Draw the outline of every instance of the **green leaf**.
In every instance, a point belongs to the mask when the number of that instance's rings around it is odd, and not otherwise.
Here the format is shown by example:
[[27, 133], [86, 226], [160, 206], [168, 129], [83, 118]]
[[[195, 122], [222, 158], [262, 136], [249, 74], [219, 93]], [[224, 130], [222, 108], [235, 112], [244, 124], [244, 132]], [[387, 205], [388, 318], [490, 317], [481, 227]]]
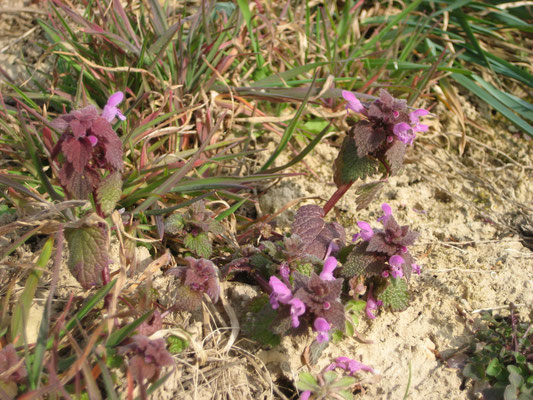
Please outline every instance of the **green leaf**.
[[335, 382], [330, 386], [333, 388], [348, 388], [356, 383], [356, 379], [350, 376], [346, 376], [341, 378], [337, 381]]
[[354, 398], [353, 394], [350, 391], [346, 390], [341, 390], [337, 393], [345, 400], [353, 400]]
[[189, 233], [184, 240], [184, 246], [201, 257], [207, 259], [211, 256], [212, 252], [212, 245], [211, 241], [206, 233], [201, 233], [195, 236]]
[[98, 188], [96, 197], [101, 209], [104, 214], [110, 214], [115, 208], [117, 203], [120, 199], [122, 192], [122, 177], [120, 172], [116, 172], [106, 177], [100, 184]]
[[172, 235], [176, 235], [181, 233], [182, 232], [185, 225], [184, 218], [182, 214], [172, 214], [165, 220], [164, 227], [165, 233], [171, 234]]
[[324, 373], [324, 380], [326, 385], [329, 385], [333, 383], [337, 378], [337, 373], [333, 371], [328, 371]]
[[94, 286], [101, 286], [102, 282], [102, 271], [108, 266], [109, 262], [108, 250], [109, 246], [109, 239], [107, 225], [103, 223], [99, 223], [96, 225], [88, 225], [77, 228], [69, 228], [65, 229], [65, 235], [68, 245], [69, 251], [68, 268], [84, 289], [88, 289]]
[[121, 342], [131, 335], [142, 323], [152, 316], [153, 311], [150, 310], [134, 321], [128, 324], [114, 332], [110, 335], [106, 343], [106, 347], [111, 348], [118, 346]]
[[189, 343], [185, 340], [177, 336], [171, 335], [167, 340], [168, 345], [169, 345], [168, 349], [171, 354], [177, 354], [183, 352], [189, 345]]
[[366, 277], [381, 274], [383, 267], [383, 261], [382, 261], [364, 250], [366, 249], [359, 245], [354, 247], [343, 264], [343, 268], [341, 274], [344, 277], [349, 279], [358, 276], [364, 276]]
[[524, 382], [524, 378], [521, 375], [521, 371], [518, 367], [511, 365], [507, 366], [507, 368], [509, 372], [509, 378], [508, 378], [510, 383], [518, 388], [522, 386]]
[[334, 181], [338, 187], [342, 185], [355, 181], [358, 179], [364, 179], [374, 174], [377, 169], [377, 162], [374, 160], [367, 157], [359, 158], [357, 154], [357, 148], [354, 139], [348, 136], [344, 140], [338, 156], [334, 163], [335, 170]]
[[497, 376], [502, 372], [503, 368], [498, 359], [497, 358], [493, 358], [488, 365], [486, 369], [486, 374], [490, 376], [496, 377]]
[[382, 301], [384, 307], [389, 307], [393, 311], [401, 311], [407, 308], [409, 301], [409, 294], [407, 284], [405, 280], [401, 278], [395, 279], [391, 277], [388, 285], [384, 291], [378, 296], [378, 300]]
[[275, 321], [277, 317], [277, 311], [272, 309], [267, 294], [253, 299], [246, 307], [247, 312], [244, 323], [242, 325], [243, 333], [262, 344], [271, 346], [273, 347], [279, 345], [281, 339], [279, 335], [276, 334], [271, 330], [276, 326]]
[[313, 375], [307, 372], [303, 372], [299, 374], [298, 380], [296, 384], [296, 386], [299, 390], [306, 391], [306, 390], [315, 391], [319, 390], [320, 388], [316, 379]]
[[29, 312], [35, 293], [39, 280], [43, 273], [42, 269], [46, 267], [51, 256], [54, 240], [51, 236], [44, 245], [36, 265], [39, 268], [31, 270], [25, 283], [23, 291], [18, 300], [18, 301], [13, 310], [13, 315], [11, 319], [10, 332], [11, 340], [13, 341], [22, 334], [23, 328], [27, 322]]
[[515, 400], [517, 399], [517, 395], [518, 389], [517, 387], [511, 384], [507, 386], [504, 392], [504, 400]]

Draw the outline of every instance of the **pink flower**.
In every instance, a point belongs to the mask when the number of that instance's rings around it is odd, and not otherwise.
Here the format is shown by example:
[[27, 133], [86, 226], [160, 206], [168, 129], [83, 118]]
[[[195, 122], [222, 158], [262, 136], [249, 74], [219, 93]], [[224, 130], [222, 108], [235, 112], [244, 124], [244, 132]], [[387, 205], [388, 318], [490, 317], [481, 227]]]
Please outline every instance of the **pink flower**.
[[310, 398], [311, 392], [310, 390], [305, 390], [307, 391], [303, 391], [300, 396], [300, 400], [308, 400]]
[[271, 276], [269, 282], [272, 289], [272, 293], [270, 295], [270, 302], [273, 309], [279, 308], [279, 303], [288, 304], [292, 297], [292, 293], [290, 289], [278, 278], [274, 276]]
[[319, 276], [322, 280], [329, 280], [327, 281], [335, 280], [334, 275], [333, 277], [333, 272], [337, 266], [337, 259], [331, 256], [326, 259], [326, 260], [324, 264], [323, 269]]
[[413, 273], [418, 274], [416, 275], [420, 275], [421, 271], [421, 266], [418, 264], [412, 264], [412, 269]]
[[391, 206], [387, 203], [383, 203], [381, 206], [381, 207], [383, 211], [383, 216], [377, 219], [378, 221], [383, 223], [384, 224], [388, 218], [388, 217], [392, 215], [392, 211]]
[[374, 319], [377, 317], [372, 313], [376, 311], [377, 311], [378, 307], [382, 305], [382, 301], [381, 300], [377, 301], [373, 296], [372, 289], [372, 287], [370, 287], [368, 293], [366, 304], [366, 309], [365, 309], [367, 317], [370, 319]]
[[118, 108], [117, 105], [121, 103], [124, 98], [124, 94], [120, 91], [111, 95], [108, 100], [105, 106], [101, 115], [103, 118], [110, 122], [112, 122], [115, 117], [117, 117], [122, 121], [126, 119], [126, 118]]
[[416, 136], [415, 132], [412, 127], [408, 124], [404, 122], [400, 122], [400, 123], [394, 125], [393, 130], [393, 132], [397, 139], [402, 142], [409, 145], [412, 144]]
[[397, 279], [403, 277], [403, 271], [401, 266], [405, 263], [405, 260], [399, 255], [394, 255], [390, 257], [389, 262], [390, 267], [391, 265], [391, 270], [390, 272], [393, 278]]
[[429, 111], [424, 109], [418, 109], [408, 114], [412, 125], [414, 125], [413, 130], [415, 132], [424, 132], [428, 130], [428, 126], [424, 124], [420, 124], [419, 121], [419, 117], [422, 116], [429, 114]]
[[329, 335], [328, 333], [331, 328], [331, 326], [328, 322], [328, 321], [321, 317], [317, 317], [314, 322], [314, 326], [315, 330], [319, 333], [317, 337], [317, 342], [320, 343], [324, 342], [329, 340]]
[[90, 136], [86, 136], [89, 141], [90, 142], [92, 147], [96, 146], [97, 142], [98, 144], [98, 139], [97, 137], [93, 135], [88, 135]]
[[304, 314], [305, 312], [305, 305], [301, 300], [297, 298], [293, 298], [287, 303], [291, 305], [290, 316], [291, 314], [292, 325], [293, 329], [298, 327], [300, 323], [298, 317]]
[[352, 241], [356, 241], [359, 237], [366, 241], [369, 241], [372, 237], [374, 233], [372, 228], [369, 223], [362, 221], [358, 221], [357, 224], [361, 230], [362, 231], [358, 234], [354, 235]]
[[360, 370], [369, 372], [374, 373], [374, 369], [370, 367], [355, 360], [351, 359], [347, 357], [339, 357], [335, 359], [335, 363], [330, 364], [326, 369], [327, 371], [335, 369], [340, 368], [348, 372], [350, 376], [354, 376]]
[[342, 97], [349, 103], [346, 105], [346, 109], [350, 109], [357, 113], [362, 113], [365, 109], [363, 105], [361, 103], [357, 98], [353, 92], [343, 90], [342, 93]]

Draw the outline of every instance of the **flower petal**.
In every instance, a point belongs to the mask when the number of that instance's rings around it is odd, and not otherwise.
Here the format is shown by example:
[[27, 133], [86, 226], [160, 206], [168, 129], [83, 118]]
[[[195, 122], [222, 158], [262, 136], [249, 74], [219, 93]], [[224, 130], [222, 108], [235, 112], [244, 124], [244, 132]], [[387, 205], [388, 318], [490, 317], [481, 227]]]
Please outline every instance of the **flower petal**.
[[326, 259], [326, 260], [324, 264], [323, 269], [319, 276], [322, 280], [325, 280], [330, 281], [335, 279], [333, 275], [333, 272], [337, 266], [337, 259], [331, 256]]
[[124, 96], [123, 92], [119, 91], [111, 95], [108, 100], [106, 105], [110, 106], [111, 107], [115, 107], [123, 101], [124, 97]]
[[365, 110], [364, 106], [362, 104], [352, 92], [343, 90], [342, 92], [342, 96], [348, 103], [346, 107], [348, 109], [350, 109], [358, 113], [360, 113]]

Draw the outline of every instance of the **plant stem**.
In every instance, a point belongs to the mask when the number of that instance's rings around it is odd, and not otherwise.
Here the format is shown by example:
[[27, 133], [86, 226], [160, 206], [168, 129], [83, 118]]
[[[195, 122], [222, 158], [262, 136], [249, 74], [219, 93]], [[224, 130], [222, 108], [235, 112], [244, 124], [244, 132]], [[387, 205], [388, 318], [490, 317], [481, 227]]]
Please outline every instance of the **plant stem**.
[[327, 214], [343, 196], [350, 188], [353, 185], [354, 181], [350, 181], [352, 182], [340, 185], [336, 191], [327, 202], [323, 208], [324, 211], [324, 215], [328, 215]]

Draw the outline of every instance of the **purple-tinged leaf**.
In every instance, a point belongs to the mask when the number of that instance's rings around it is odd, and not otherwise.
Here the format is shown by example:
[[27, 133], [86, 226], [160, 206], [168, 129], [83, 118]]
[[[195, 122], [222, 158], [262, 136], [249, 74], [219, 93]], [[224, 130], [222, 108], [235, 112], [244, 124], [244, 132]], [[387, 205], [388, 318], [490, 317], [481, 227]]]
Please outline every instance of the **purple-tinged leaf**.
[[368, 243], [367, 252], [375, 252], [384, 253], [390, 256], [394, 255], [398, 249], [396, 245], [387, 243], [384, 238], [382, 232], [373, 236]]
[[158, 374], [162, 367], [174, 365], [174, 360], [166, 348], [166, 343], [164, 339], [160, 339], [152, 340], [145, 336], [141, 335], [134, 335], [130, 344], [118, 347], [118, 354], [124, 356], [128, 356], [128, 363], [132, 374], [137, 382], [143, 382], [144, 379], [149, 380], [153, 378]]
[[110, 261], [108, 253], [109, 245], [109, 236], [107, 226], [103, 223], [99, 223], [94, 225], [86, 225], [76, 228], [69, 228], [65, 229], [65, 236], [67, 240], [69, 251], [68, 268], [84, 289], [102, 285], [102, 271], [109, 265]]
[[382, 189], [385, 181], [375, 181], [362, 185], [357, 189], [356, 194], [358, 195], [355, 201], [357, 205], [357, 210], [363, 209], [367, 207]]
[[115, 172], [106, 177], [100, 184], [97, 190], [97, 194], [96, 199], [103, 213], [107, 215], [111, 213], [115, 208], [117, 203], [121, 196], [122, 192], [122, 177], [120, 172]]
[[75, 199], [88, 199], [89, 195], [97, 186], [100, 178], [97, 172], [91, 168], [87, 168], [81, 173], [76, 172], [70, 163], [65, 162], [59, 172], [59, 178], [62, 186], [64, 186], [71, 197]]
[[93, 135], [97, 137], [100, 143], [101, 141], [105, 154], [105, 161], [111, 165], [115, 170], [122, 170], [123, 166], [122, 155], [123, 157], [122, 147], [122, 143], [108, 121], [100, 117], [93, 122], [91, 130]]
[[391, 145], [387, 150], [385, 154], [386, 159], [389, 164], [390, 168], [391, 175], [394, 175], [399, 172], [403, 164], [405, 153], [408, 145], [400, 141], [394, 141]]
[[303, 205], [297, 212], [292, 227], [292, 233], [298, 235], [305, 244], [308, 244], [314, 241], [324, 228], [325, 224], [323, 220], [324, 212], [322, 208], [316, 205]]
[[71, 137], [62, 143], [61, 149], [69, 163], [71, 163], [74, 168], [75, 172], [82, 174], [88, 163], [92, 155], [92, 146], [90, 141], [84, 137], [78, 139]]
[[353, 136], [356, 145], [358, 158], [363, 158], [377, 149], [384, 143], [387, 137], [386, 131], [381, 127], [375, 125], [367, 121], [362, 121], [353, 126], [350, 136]]

